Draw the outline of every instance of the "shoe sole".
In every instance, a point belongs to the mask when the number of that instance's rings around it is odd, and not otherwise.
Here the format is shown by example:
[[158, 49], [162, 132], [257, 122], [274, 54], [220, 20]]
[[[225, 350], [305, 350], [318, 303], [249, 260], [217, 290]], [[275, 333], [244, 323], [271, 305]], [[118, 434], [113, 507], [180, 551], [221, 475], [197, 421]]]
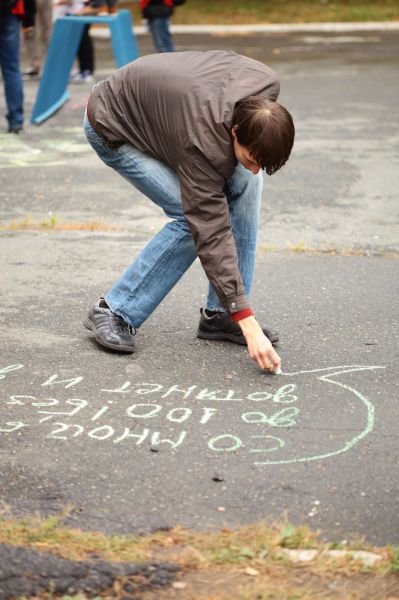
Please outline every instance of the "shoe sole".
[[[246, 346], [247, 344], [244, 337], [243, 339], [238, 338], [232, 334], [225, 333], [209, 332], [203, 332], [199, 330], [197, 332], [197, 337], [203, 339], [216, 341], [227, 341], [241, 345]], [[279, 341], [278, 337], [268, 338], [273, 345]]]
[[125, 353], [134, 353], [134, 349], [121, 345], [114, 345], [105, 341], [99, 336], [95, 327], [93, 323], [88, 319], [83, 320], [83, 324], [86, 328], [90, 330], [95, 334], [95, 338], [98, 344], [102, 345], [102, 346], [115, 351]]

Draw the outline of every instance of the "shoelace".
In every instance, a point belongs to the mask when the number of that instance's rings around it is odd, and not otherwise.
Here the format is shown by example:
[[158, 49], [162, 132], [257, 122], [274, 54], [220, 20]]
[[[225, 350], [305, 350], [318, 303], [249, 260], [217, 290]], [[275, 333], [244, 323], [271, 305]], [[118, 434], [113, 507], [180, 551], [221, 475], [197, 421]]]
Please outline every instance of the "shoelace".
[[136, 335], [136, 329], [124, 321], [124, 319], [120, 316], [113, 313], [112, 312], [111, 319], [112, 322], [115, 326], [117, 331], [124, 332], [128, 332], [132, 335]]

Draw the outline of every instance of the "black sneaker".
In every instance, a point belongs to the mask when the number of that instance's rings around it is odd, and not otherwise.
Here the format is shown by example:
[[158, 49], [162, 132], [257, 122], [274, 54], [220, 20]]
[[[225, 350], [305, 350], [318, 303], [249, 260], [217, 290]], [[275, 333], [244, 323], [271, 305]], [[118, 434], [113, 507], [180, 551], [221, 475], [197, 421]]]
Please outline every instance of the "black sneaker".
[[[240, 345], [246, 345], [246, 341], [239, 325], [232, 320], [228, 315], [221, 313], [212, 313], [212, 316], [208, 316], [206, 309], [200, 309], [201, 316], [197, 333], [198, 338], [213, 340], [224, 340], [239, 344]], [[274, 330], [267, 328], [262, 328], [265, 335], [273, 345], [279, 341], [279, 334]]]
[[125, 322], [123, 318], [117, 315], [110, 310], [102, 297], [99, 302], [91, 309], [87, 317], [83, 322], [84, 326], [94, 332], [96, 341], [101, 345], [107, 348], [120, 352], [134, 352], [134, 336], [136, 332], [129, 324]]
[[23, 79], [26, 80], [34, 80], [39, 79], [39, 70], [38, 68], [34, 68], [28, 70], [23, 73]]
[[22, 130], [23, 132], [23, 127], [21, 126], [9, 126], [8, 131], [8, 133], [16, 134], [17, 136]]

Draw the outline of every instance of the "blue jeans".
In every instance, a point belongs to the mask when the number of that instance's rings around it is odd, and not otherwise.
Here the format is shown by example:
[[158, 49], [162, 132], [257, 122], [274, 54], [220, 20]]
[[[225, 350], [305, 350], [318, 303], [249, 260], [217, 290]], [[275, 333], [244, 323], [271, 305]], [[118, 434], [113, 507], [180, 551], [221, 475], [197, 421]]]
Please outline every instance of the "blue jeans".
[[[166, 165], [142, 153], [127, 143], [116, 150], [110, 149], [92, 127], [85, 115], [84, 128], [88, 141], [104, 163], [118, 172], [132, 185], [163, 209], [164, 213], [171, 219], [146, 246], [104, 297], [112, 311], [120, 316], [133, 327], [138, 328], [145, 321], [191, 265], [197, 256], [190, 229], [183, 214], [180, 187], [177, 175]], [[236, 244], [239, 268], [246, 292], [249, 297], [253, 277], [256, 251], [256, 243], [263, 178], [261, 172], [255, 175], [238, 163], [233, 175], [227, 182], [224, 189], [229, 206], [231, 225]], [[210, 310], [225, 312], [212, 286], [210, 284], [206, 307]]]
[[5, 15], [0, 15], [0, 64], [3, 78], [7, 110], [6, 117], [10, 128], [22, 127], [23, 123], [23, 91], [22, 76], [20, 72], [20, 31], [21, 21], [16, 15], [10, 14]]
[[156, 17], [158, 18], [148, 19], [148, 27], [151, 33], [152, 39], [157, 52], [174, 52], [175, 48], [173, 42], [169, 27], [169, 19], [164, 17]]

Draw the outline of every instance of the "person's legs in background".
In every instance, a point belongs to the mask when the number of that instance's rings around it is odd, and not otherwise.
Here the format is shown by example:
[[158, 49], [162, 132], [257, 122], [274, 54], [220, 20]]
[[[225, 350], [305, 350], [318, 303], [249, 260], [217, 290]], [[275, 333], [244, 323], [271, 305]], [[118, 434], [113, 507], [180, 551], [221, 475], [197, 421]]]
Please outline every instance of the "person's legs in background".
[[[78, 55], [79, 69], [77, 73], [73, 74], [70, 78], [70, 82], [75, 83], [89, 83], [93, 81], [93, 76], [95, 68], [95, 54], [93, 41], [89, 33], [90, 25], [86, 25], [83, 32], [78, 51]], [[84, 8], [76, 14], [83, 15], [90, 15], [95, 16], [103, 12], [108, 11], [108, 14], [115, 14], [117, 11], [118, 0], [89, 0]]]
[[23, 126], [23, 89], [22, 76], [20, 70], [20, 33], [21, 21], [15, 14], [0, 15], [0, 63], [3, 79], [7, 108], [8, 131], [11, 133], [19, 133]]
[[117, 6], [118, 2], [118, 0], [107, 0], [106, 4], [107, 4], [108, 13], [111, 14], [113, 14], [117, 12], [118, 10]]
[[[35, 79], [39, 77], [39, 61], [37, 39], [37, 28], [35, 25], [33, 28], [25, 33], [24, 38], [23, 47], [25, 48], [25, 52], [29, 62], [29, 67], [23, 74], [24, 79]], [[36, 21], [38, 18], [36, 15]]]
[[88, 83], [93, 82], [93, 75], [95, 66], [94, 59], [94, 50], [93, 41], [89, 32], [90, 26], [88, 23], [84, 28], [78, 51], [78, 55], [79, 71], [70, 77], [70, 81], [73, 83]]
[[[24, 73], [24, 79], [34, 79], [39, 77], [41, 65], [44, 63], [50, 39], [52, 28], [52, 0], [36, 0], [36, 8], [35, 25], [32, 30], [26, 32], [24, 36], [24, 46], [26, 50], [26, 54], [28, 61], [28, 68]], [[40, 39], [41, 53], [39, 50], [39, 37]]]
[[173, 41], [170, 30], [169, 22], [169, 18], [163, 17], [158, 17], [147, 20], [149, 29], [152, 37], [153, 42], [157, 52], [174, 52], [175, 49]]
[[41, 11], [40, 30], [41, 54], [41, 62], [43, 67], [45, 61], [48, 48], [52, 32], [53, 22], [52, 16], [53, 8], [53, 0], [44, 0]]
[[93, 80], [92, 76], [94, 72], [95, 67], [94, 58], [94, 50], [93, 41], [90, 35], [90, 25], [86, 25], [84, 29], [83, 33], [79, 47], [78, 52], [79, 69], [81, 74], [85, 74], [91, 79], [86, 79], [86, 81], [91, 81]]

